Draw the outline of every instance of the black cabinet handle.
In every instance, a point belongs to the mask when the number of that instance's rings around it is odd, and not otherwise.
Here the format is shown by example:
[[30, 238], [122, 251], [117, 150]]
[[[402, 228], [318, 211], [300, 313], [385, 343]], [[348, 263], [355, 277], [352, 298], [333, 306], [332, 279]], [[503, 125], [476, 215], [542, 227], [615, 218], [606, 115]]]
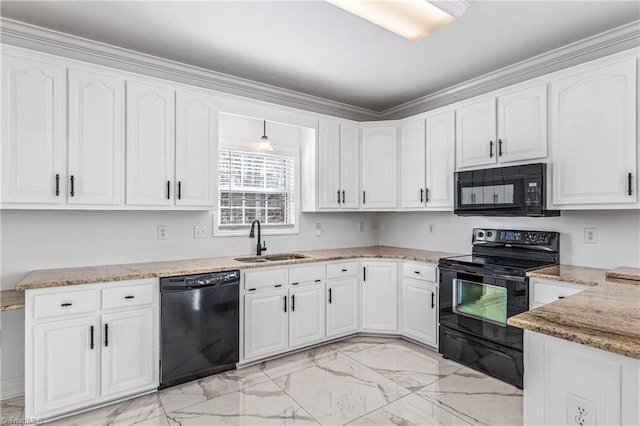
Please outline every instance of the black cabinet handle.
[[347, 272], [349, 270], [345, 269], [340, 270], [343, 272]]
[[494, 142], [492, 141], [490, 141], [490, 157], [491, 159], [494, 155], [493, 152], [493, 148]]
[[273, 286], [276, 288], [282, 287], [282, 284], [278, 284]]
[[60, 176], [61, 175], [57, 174], [55, 176], [55, 195], [58, 196], [60, 195]]
[[93, 350], [94, 348], [94, 327], [92, 324], [90, 327], [90, 349]]
[[322, 281], [321, 279], [317, 279], [313, 281], [316, 283], [318, 283]]
[[284, 299], [284, 311], [286, 314], [287, 310], [287, 297], [285, 294], [283, 301]]
[[132, 295], [129, 295], [125, 296], [125, 299], [134, 299], [134, 296]]
[[425, 189], [426, 199], [427, 204], [429, 201], [429, 188], [427, 188]]
[[104, 326], [105, 338], [104, 343], [105, 347], [108, 347], [109, 342], [108, 335], [108, 328], [109, 330], [108, 324], [105, 324]]
[[342, 190], [342, 202], [344, 205], [345, 201], [345, 190]]
[[420, 202], [423, 203], [424, 201], [424, 189], [421, 188], [420, 191]]
[[70, 178], [70, 195], [72, 198], [75, 194], [75, 180], [74, 175], [71, 175]]
[[248, 291], [256, 291], [256, 288], [249, 288]]
[[328, 292], [329, 296], [328, 303], [331, 304], [332, 302], [332, 289], [330, 288], [329, 287]]
[[363, 281], [366, 281], [366, 267], [367, 266], [363, 267]]
[[340, 204], [341, 202], [340, 194], [340, 190], [337, 190], [337, 203]]
[[558, 299], [563, 299], [566, 297], [564, 296], [558, 296]]
[[431, 292], [431, 307], [432, 309], [435, 308], [435, 293], [433, 292]]
[[498, 141], [498, 156], [502, 156], [503, 155], [502, 146], [503, 142], [500, 138]]
[[628, 173], [628, 195], [631, 196], [632, 194], [632, 173]]
[[67, 303], [63, 303], [62, 302], [61, 307], [67, 307], [72, 306], [72, 303], [66, 302]]
[[294, 312], [295, 310], [295, 295], [292, 295], [291, 298], [291, 311]]
[[178, 181], [178, 185], [177, 198], [180, 199], [181, 199], [181, 181]]
[[418, 274], [419, 276], [420, 272], [421, 271], [414, 271], [414, 274]]
[[366, 202], [366, 191], [363, 190], [363, 204], [367, 203]]
[[291, 283], [292, 286], [295, 286], [300, 284], [297, 282]]
[[167, 184], [167, 199], [170, 199], [170, 182], [168, 179], [166, 186]]

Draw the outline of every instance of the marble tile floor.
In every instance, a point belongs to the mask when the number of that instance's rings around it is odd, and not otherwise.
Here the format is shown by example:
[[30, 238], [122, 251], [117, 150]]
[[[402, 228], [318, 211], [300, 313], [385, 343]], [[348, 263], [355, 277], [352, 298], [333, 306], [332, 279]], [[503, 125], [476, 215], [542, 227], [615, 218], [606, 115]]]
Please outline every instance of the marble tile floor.
[[[155, 426], [194, 425], [296, 425], [300, 424], [345, 425], [522, 425], [522, 392], [514, 387], [441, 357], [438, 353], [403, 340], [394, 338], [361, 336], [293, 354], [252, 366], [224, 373], [49, 423], [53, 425], [151, 425]], [[7, 419], [19, 419], [23, 414], [24, 399], [20, 397], [0, 402], [0, 424], [11, 424]]]

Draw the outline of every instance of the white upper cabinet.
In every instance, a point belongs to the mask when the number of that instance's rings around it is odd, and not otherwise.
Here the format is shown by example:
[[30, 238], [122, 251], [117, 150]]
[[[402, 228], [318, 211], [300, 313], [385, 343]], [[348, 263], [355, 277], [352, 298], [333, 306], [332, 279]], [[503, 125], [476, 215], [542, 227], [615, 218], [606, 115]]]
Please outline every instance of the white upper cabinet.
[[175, 93], [172, 88], [149, 83], [127, 82], [126, 91], [126, 108], [127, 166], [126, 205], [143, 206], [170, 206], [174, 204], [174, 121]]
[[68, 69], [68, 184], [67, 199], [69, 204], [122, 205], [124, 189], [124, 79], [101, 73], [77, 69]]
[[361, 127], [361, 167], [362, 209], [392, 209], [397, 207], [397, 134], [398, 130], [396, 125], [390, 125], [368, 124]]
[[319, 141], [318, 154], [319, 158], [318, 185], [318, 204], [320, 208], [336, 209], [340, 208], [357, 209], [359, 205], [359, 172], [360, 156], [358, 140], [358, 126], [335, 121], [321, 120], [319, 126]]
[[425, 206], [426, 172], [426, 150], [425, 119], [421, 118], [416, 120], [401, 123], [400, 128], [400, 167], [399, 171], [400, 187], [400, 208], [421, 208]]
[[638, 203], [637, 188], [637, 141], [636, 130], [637, 120], [636, 99], [637, 93], [636, 58], [630, 58], [611, 64], [587, 64], [576, 68], [551, 83], [550, 104], [552, 175], [552, 205], [560, 208], [583, 207], [588, 206], [603, 208], [615, 205], [634, 205]]
[[458, 109], [456, 115], [456, 167], [461, 168], [496, 164], [496, 117], [495, 98], [490, 98], [467, 104]]
[[536, 86], [504, 94], [498, 98], [498, 127], [497, 160], [502, 163], [530, 160], [547, 157], [547, 84], [542, 84]]
[[215, 198], [214, 189], [214, 183], [216, 179], [217, 149], [217, 111], [212, 97], [202, 94], [178, 91], [176, 95], [176, 142], [175, 175], [175, 205], [180, 206], [188, 206], [192, 207], [203, 206], [213, 207]]
[[499, 163], [524, 162], [547, 158], [547, 84], [541, 84], [524, 88], [519, 86], [510, 91], [500, 92], [497, 99], [493, 97], [466, 103], [457, 110], [456, 123], [456, 167], [459, 169], [493, 165]]
[[426, 123], [426, 179], [425, 200], [427, 209], [440, 210], [453, 210], [453, 194], [454, 186], [453, 179], [455, 168], [455, 111], [445, 111], [427, 116]]
[[63, 204], [65, 200], [66, 163], [65, 158], [65, 68], [55, 63], [16, 56], [4, 53], [2, 59], [2, 203]]

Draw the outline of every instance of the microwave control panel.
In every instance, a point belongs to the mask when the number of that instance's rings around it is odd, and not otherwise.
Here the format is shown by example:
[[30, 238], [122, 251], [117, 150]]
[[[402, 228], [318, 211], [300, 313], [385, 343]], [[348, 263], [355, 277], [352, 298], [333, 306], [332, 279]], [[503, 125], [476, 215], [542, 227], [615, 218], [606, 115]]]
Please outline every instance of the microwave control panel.
[[525, 180], [525, 186], [524, 191], [525, 205], [530, 206], [536, 206], [541, 205], [542, 199], [542, 186], [540, 181], [536, 179], [537, 180]]

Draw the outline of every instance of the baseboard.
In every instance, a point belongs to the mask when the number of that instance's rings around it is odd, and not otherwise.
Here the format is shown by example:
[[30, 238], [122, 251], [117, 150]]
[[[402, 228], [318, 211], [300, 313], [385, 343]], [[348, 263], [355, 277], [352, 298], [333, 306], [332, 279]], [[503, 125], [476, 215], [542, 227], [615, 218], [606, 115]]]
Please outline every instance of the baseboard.
[[0, 400], [10, 399], [11, 398], [24, 395], [24, 376], [16, 377], [4, 380], [0, 383]]

